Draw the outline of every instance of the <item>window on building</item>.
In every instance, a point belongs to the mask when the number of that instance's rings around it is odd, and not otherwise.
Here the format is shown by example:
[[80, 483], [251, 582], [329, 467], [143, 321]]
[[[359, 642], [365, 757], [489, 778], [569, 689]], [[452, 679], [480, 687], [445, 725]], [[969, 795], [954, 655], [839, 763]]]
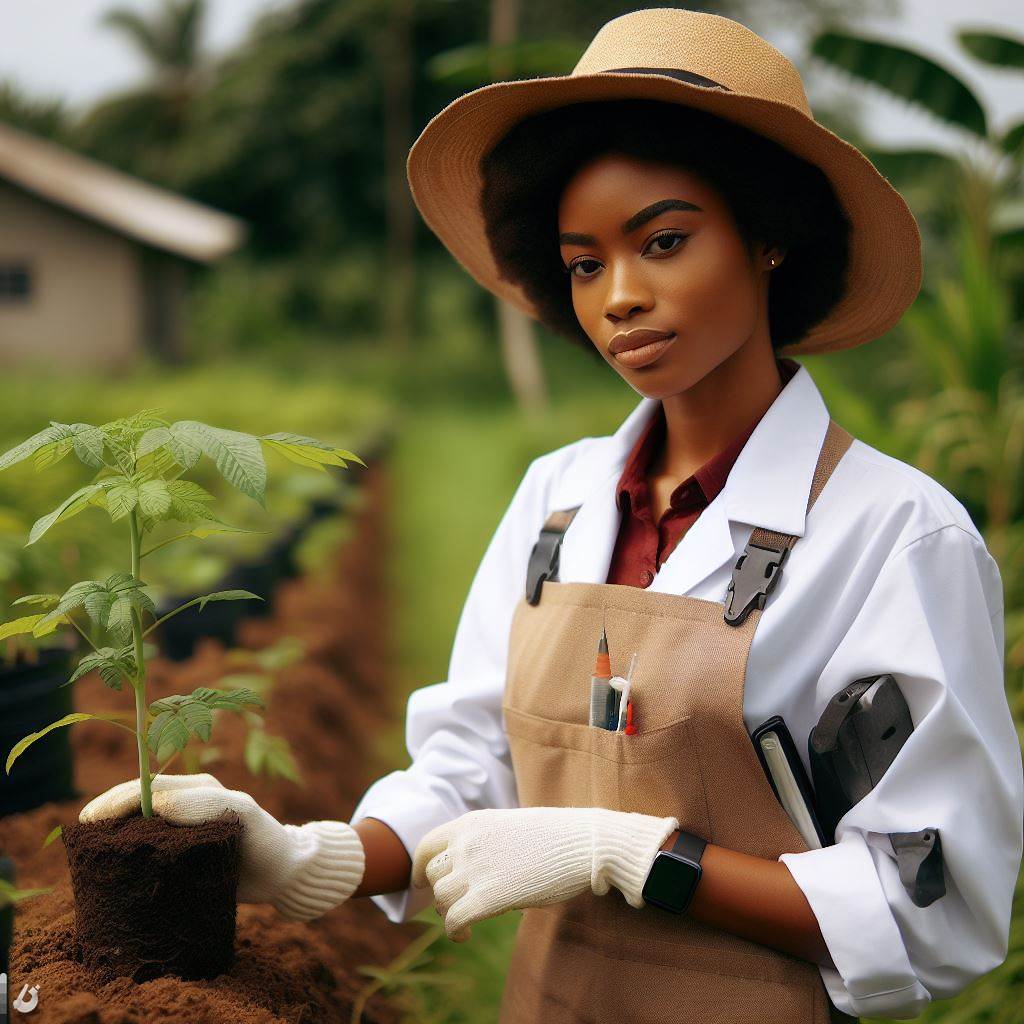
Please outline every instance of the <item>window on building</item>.
[[30, 298], [32, 291], [32, 278], [31, 271], [27, 263], [23, 261], [7, 261], [0, 259], [0, 302], [16, 302], [25, 301]]

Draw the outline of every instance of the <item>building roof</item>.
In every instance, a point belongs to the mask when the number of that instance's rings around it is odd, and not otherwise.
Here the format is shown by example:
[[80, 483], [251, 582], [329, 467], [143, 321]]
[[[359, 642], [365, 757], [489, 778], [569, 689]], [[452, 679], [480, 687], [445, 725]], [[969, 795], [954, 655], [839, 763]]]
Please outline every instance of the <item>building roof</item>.
[[212, 262], [239, 248], [247, 232], [244, 221], [121, 172], [0, 121], [0, 177], [29, 192], [145, 244], [200, 262]]

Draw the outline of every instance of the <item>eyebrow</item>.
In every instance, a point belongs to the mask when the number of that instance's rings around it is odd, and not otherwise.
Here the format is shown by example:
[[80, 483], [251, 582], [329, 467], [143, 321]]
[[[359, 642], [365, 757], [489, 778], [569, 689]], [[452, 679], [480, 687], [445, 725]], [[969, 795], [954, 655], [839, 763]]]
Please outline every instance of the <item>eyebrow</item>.
[[[627, 235], [652, 219], [669, 210], [678, 210], [686, 212], [704, 212], [700, 206], [685, 200], [669, 198], [661, 200], [651, 204], [636, 213], [626, 220], [620, 227], [621, 233]], [[564, 232], [559, 235], [559, 245], [570, 244], [589, 245], [596, 244], [597, 240], [593, 235], [573, 232]]]

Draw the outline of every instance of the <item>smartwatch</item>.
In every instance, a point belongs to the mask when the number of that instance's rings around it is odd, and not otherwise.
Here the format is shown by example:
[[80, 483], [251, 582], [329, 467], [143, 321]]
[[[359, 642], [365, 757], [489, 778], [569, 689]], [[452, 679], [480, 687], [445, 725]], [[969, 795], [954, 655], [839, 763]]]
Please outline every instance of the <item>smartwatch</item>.
[[679, 835], [670, 851], [659, 850], [652, 865], [642, 891], [643, 900], [668, 912], [679, 914], [684, 912], [690, 904], [702, 874], [700, 860], [706, 845], [706, 840], [692, 833], [680, 830]]

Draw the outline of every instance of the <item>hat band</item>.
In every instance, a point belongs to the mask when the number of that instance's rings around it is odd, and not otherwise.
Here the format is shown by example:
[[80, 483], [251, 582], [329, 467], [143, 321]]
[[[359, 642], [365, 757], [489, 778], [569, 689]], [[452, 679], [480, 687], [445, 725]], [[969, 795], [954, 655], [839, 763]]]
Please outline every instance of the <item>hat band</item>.
[[600, 73], [620, 72], [639, 73], [654, 73], [664, 75], [688, 83], [704, 87], [721, 89], [725, 91], [731, 91], [728, 87], [707, 77], [688, 71], [680, 69], [663, 67], [622, 67], [618, 68], [606, 69]]

